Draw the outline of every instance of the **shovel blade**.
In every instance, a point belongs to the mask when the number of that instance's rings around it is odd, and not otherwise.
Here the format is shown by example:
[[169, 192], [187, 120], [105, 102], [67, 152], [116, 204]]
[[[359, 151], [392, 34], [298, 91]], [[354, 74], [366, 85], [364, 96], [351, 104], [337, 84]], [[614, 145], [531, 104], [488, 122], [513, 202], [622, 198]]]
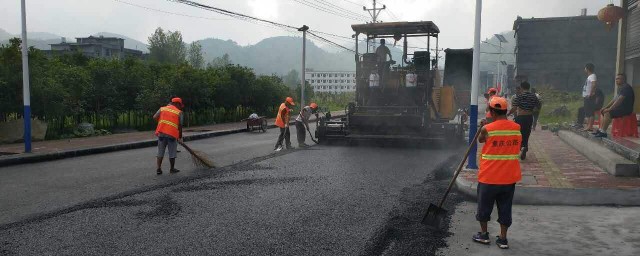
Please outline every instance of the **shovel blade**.
[[422, 224], [435, 229], [441, 229], [441, 226], [444, 222], [445, 217], [446, 219], [447, 212], [446, 210], [433, 204], [430, 204], [426, 213], [422, 220]]

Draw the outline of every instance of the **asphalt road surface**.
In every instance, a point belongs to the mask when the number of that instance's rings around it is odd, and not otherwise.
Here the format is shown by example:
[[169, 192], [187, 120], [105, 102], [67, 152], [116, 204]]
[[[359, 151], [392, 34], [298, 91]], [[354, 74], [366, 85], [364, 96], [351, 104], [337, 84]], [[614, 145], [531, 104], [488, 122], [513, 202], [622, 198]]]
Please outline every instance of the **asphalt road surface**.
[[[155, 148], [124, 151], [0, 169], [0, 255], [146, 255], [150, 254], [197, 255], [432, 255], [445, 244], [447, 233], [430, 231], [419, 223], [430, 202], [437, 202], [448, 182], [449, 172], [459, 159], [460, 149], [442, 149], [387, 147], [376, 145], [347, 146], [343, 145], [318, 146], [272, 154], [277, 133], [275, 129], [264, 134], [246, 133], [190, 142], [192, 146], [213, 156], [221, 168], [213, 170], [196, 170], [188, 166], [185, 153], [181, 153], [178, 166], [184, 172], [156, 176], [154, 168]], [[462, 200], [454, 193], [445, 207], [451, 209]]]

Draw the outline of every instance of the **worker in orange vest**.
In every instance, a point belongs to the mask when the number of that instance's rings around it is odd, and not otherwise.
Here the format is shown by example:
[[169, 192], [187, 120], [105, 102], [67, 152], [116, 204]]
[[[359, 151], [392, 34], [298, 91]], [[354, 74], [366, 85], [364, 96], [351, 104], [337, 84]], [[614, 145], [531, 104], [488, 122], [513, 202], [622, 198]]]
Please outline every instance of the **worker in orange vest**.
[[297, 133], [298, 146], [302, 148], [310, 147], [305, 143], [306, 137], [306, 133], [309, 126], [308, 121], [312, 114], [317, 114], [318, 106], [316, 103], [310, 103], [310, 105], [302, 108], [298, 116], [295, 120], [296, 129]]
[[501, 232], [496, 241], [499, 248], [508, 249], [507, 231], [512, 223], [512, 203], [516, 183], [521, 180], [521, 172], [519, 160], [520, 147], [522, 140], [520, 125], [507, 119], [508, 104], [506, 99], [494, 95], [489, 102], [490, 113], [494, 121], [482, 127], [478, 140], [479, 143], [484, 143], [482, 150], [478, 174], [477, 199], [478, 204], [476, 218], [480, 223], [481, 231], [472, 237], [474, 241], [484, 244], [490, 244], [489, 235], [487, 231], [487, 223], [490, 219], [493, 208], [494, 201], [497, 205], [498, 213], [498, 222], [501, 228]]
[[277, 116], [274, 124], [280, 128], [280, 134], [277, 142], [275, 146], [275, 151], [279, 151], [282, 150], [283, 146], [282, 144], [284, 139], [286, 142], [286, 149], [294, 149], [291, 145], [290, 138], [290, 130], [289, 128], [291, 109], [295, 105], [294, 101], [292, 97], [287, 97], [285, 101], [280, 105]]
[[493, 120], [493, 118], [491, 116], [489, 109], [489, 100], [497, 94], [497, 89], [495, 88], [489, 88], [487, 93], [485, 97], [487, 100], [487, 106], [485, 109], [486, 114], [485, 117], [485, 124], [491, 123]]
[[155, 134], [158, 138], [157, 169], [157, 173], [158, 175], [162, 174], [161, 165], [165, 154], [165, 150], [168, 146], [170, 166], [170, 173], [176, 173], [180, 171], [175, 168], [175, 159], [177, 156], [177, 140], [182, 141], [182, 134], [183, 114], [181, 110], [184, 106], [182, 102], [181, 98], [176, 97], [171, 99], [171, 102], [166, 106], [161, 108], [154, 114], [153, 118], [158, 122]]

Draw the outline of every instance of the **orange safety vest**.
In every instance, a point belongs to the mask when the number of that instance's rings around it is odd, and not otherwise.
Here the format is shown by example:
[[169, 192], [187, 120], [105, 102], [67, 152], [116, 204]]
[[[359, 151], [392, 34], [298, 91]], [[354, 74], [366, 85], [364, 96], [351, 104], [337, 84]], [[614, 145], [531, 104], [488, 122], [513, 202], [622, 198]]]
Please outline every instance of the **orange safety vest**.
[[[282, 103], [279, 108], [279, 110], [275, 121], [275, 125], [281, 128], [285, 128], [286, 124], [288, 124], [290, 121], [290, 111], [292, 111], [288, 108], [287, 107], [285, 103]], [[282, 115], [283, 110], [285, 113], [284, 118]]]
[[521, 170], [519, 160], [519, 155], [522, 138], [520, 130], [520, 125], [512, 121], [506, 120], [498, 120], [484, 126], [488, 134], [488, 136], [482, 150], [478, 175], [478, 181], [487, 184], [513, 184], [521, 180]]
[[181, 111], [176, 107], [172, 105], [168, 105], [160, 108], [160, 115], [158, 120], [158, 124], [155, 132], [156, 136], [162, 133], [170, 136], [174, 138], [179, 138], [179, 133], [180, 115]]

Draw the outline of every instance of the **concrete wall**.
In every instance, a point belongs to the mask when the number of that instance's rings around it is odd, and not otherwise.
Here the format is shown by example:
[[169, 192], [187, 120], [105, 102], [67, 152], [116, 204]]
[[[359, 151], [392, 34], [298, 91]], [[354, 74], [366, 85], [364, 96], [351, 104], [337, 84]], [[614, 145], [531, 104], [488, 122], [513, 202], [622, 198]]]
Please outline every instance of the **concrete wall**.
[[535, 19], [524, 19], [516, 21], [517, 27], [516, 37], [517, 43], [516, 53], [517, 51], [516, 75], [524, 75], [534, 87], [549, 85], [553, 87], [570, 91], [581, 91], [586, 76], [583, 70], [586, 63], [594, 63], [599, 83], [605, 91], [612, 92], [614, 87], [617, 40], [617, 29], [608, 30], [605, 25], [594, 16], [579, 16], [574, 17]]

